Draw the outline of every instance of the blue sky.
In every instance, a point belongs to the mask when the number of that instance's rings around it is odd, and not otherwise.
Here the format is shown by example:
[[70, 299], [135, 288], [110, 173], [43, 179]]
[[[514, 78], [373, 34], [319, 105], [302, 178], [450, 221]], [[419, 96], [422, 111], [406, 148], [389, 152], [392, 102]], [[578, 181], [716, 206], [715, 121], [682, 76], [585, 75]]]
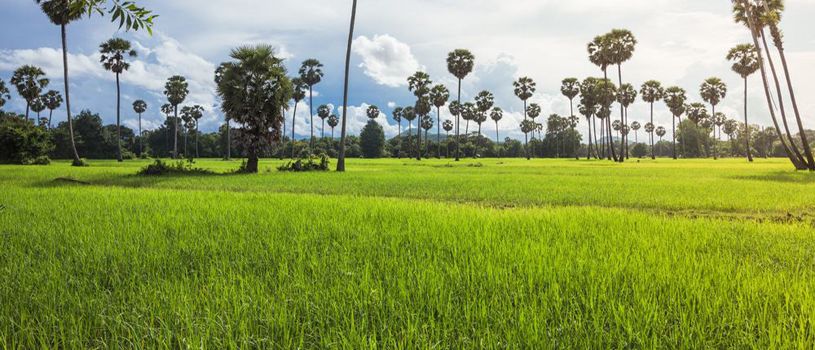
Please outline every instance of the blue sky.
[[[508, 112], [500, 127], [502, 136], [521, 137], [517, 124], [522, 117], [520, 102], [512, 95], [511, 82], [519, 76], [528, 75], [538, 82], [539, 89], [533, 100], [543, 106], [544, 116], [554, 113], [568, 115], [568, 101], [558, 93], [561, 79], [571, 76], [582, 78], [600, 74], [586, 59], [585, 45], [594, 36], [619, 27], [631, 29], [640, 41], [633, 59], [622, 67], [624, 80], [639, 86], [644, 80], [655, 79], [687, 88], [693, 101], [699, 100], [697, 87], [705, 77], [720, 76], [730, 85], [730, 93], [720, 109], [733, 118], [741, 118], [741, 82], [723, 58], [730, 46], [750, 40], [745, 30], [731, 21], [729, 1], [721, 0], [576, 0], [567, 2], [551, 0], [360, 0], [352, 61], [349, 126], [355, 134], [365, 123], [364, 108], [375, 103], [389, 116], [392, 106], [412, 104], [412, 96], [405, 85], [406, 76], [417, 70], [426, 70], [435, 81], [455, 90], [455, 79], [446, 72], [445, 54], [455, 48], [469, 48], [478, 57], [475, 71], [463, 84], [465, 100], [486, 89], [496, 93], [496, 103]], [[215, 66], [226, 59], [231, 48], [245, 44], [268, 43], [276, 46], [293, 75], [304, 58], [317, 58], [325, 64], [325, 81], [316, 87], [315, 105], [341, 103], [343, 62], [350, 0], [165, 0], [143, 0], [138, 2], [159, 14], [153, 35], [120, 32], [106, 19], [94, 17], [69, 26], [69, 45], [74, 109], [90, 109], [101, 114], [107, 123], [115, 122], [115, 87], [112, 76], [98, 64], [98, 44], [115, 35], [135, 42], [139, 57], [123, 78], [123, 117], [127, 125], [136, 125], [130, 105], [136, 98], [146, 99], [150, 108], [144, 116], [148, 128], [160, 124], [163, 118], [157, 110], [163, 102], [163, 83], [169, 75], [180, 74], [190, 79], [191, 93], [187, 103], [205, 105], [208, 111], [200, 127], [213, 131], [222, 121], [214, 91], [212, 77]], [[0, 19], [0, 78], [7, 81], [15, 67], [29, 62], [41, 66], [52, 79], [51, 88], [61, 90], [59, 29], [49, 23], [32, 0], [2, 0]], [[815, 0], [788, 0], [783, 27], [786, 32], [788, 54], [807, 127], [815, 128], [815, 41], [808, 23], [815, 12]], [[770, 124], [758, 77], [750, 79], [750, 121]], [[308, 131], [308, 104], [298, 106], [297, 127], [300, 137]], [[639, 101], [630, 111], [630, 119], [644, 121], [649, 107]], [[670, 126], [670, 116], [663, 106], [657, 105], [657, 123]], [[24, 111], [24, 101], [15, 94], [6, 109]], [[396, 133], [396, 124], [388, 116], [386, 130], [390, 136]], [[494, 136], [494, 124], [486, 123], [483, 132]], [[54, 119], [63, 120], [64, 111], [57, 111]], [[442, 120], [450, 117], [444, 110]]]

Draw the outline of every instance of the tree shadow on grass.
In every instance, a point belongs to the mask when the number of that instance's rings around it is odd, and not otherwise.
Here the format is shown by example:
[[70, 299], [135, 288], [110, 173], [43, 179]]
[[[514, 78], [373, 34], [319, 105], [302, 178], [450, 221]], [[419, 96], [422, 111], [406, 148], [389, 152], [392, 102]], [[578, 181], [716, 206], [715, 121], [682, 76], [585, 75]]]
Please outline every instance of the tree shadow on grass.
[[60, 177], [49, 180], [34, 182], [30, 187], [45, 188], [54, 188], [71, 187], [94, 186], [120, 187], [129, 188], [146, 188], [155, 187], [164, 182], [182, 179], [194, 179], [217, 178], [246, 176], [251, 174], [237, 173], [197, 173], [195, 174], [144, 175], [135, 174], [119, 175], [108, 174], [101, 176], [93, 176], [86, 178]]
[[780, 171], [757, 175], [735, 176], [734, 179], [741, 180], [759, 181], [768, 182], [794, 183], [801, 184], [815, 184], [815, 173], [809, 172], [799, 172]]

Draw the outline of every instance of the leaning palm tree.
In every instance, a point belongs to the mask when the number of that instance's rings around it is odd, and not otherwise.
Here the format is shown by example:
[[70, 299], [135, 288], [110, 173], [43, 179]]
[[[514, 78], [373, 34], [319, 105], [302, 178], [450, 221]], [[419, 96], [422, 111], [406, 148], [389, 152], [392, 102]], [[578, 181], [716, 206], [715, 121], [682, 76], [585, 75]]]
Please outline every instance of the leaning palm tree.
[[48, 126], [49, 130], [52, 126], [52, 121], [53, 111], [59, 108], [62, 104], [63, 100], [61, 95], [58, 91], [54, 90], [49, 90], [46, 94], [42, 96], [47, 109], [49, 109]]
[[441, 158], [441, 147], [440, 130], [441, 126], [440, 113], [440, 108], [447, 104], [450, 97], [449, 90], [443, 85], [440, 84], [433, 87], [430, 92], [430, 98], [433, 104], [436, 108], [437, 116], [436, 120], [437, 136], [437, 158]]
[[114, 73], [116, 85], [116, 96], [117, 100], [116, 105], [117, 135], [117, 161], [122, 162], [121, 121], [120, 115], [121, 111], [120, 76], [124, 71], [128, 70], [130, 65], [127, 61], [127, 57], [135, 58], [137, 55], [136, 51], [132, 49], [132, 45], [129, 41], [119, 38], [112, 38], [100, 45], [100, 61], [105, 69]]
[[[628, 109], [636, 100], [637, 92], [632, 85], [627, 83], [621, 85], [618, 91], [617, 100], [620, 104], [623, 110], [622, 119], [621, 119], [624, 125], [628, 125]], [[620, 161], [622, 162], [628, 158], [628, 141], [627, 134], [623, 134], [623, 138], [621, 140], [621, 152]]]
[[313, 105], [313, 87], [321, 82], [324, 75], [322, 70], [323, 66], [317, 59], [307, 59], [302, 64], [299, 70], [300, 78], [303, 84], [308, 87], [309, 95], [310, 121], [310, 148], [314, 148], [314, 140]]
[[[756, 51], [766, 98], [773, 123], [782, 145], [787, 155], [797, 170], [815, 170], [815, 162], [808, 147], [804, 147], [807, 155], [807, 160], [804, 159], [794, 142], [787, 143], [787, 139], [792, 141], [792, 135], [788, 126], [784, 101], [779, 80], [766, 38], [765, 28], [770, 26], [771, 34], [782, 57], [782, 61], [786, 61], [783, 51], [783, 37], [777, 25], [780, 20], [783, 9], [783, 1], [775, 0], [757, 2], [746, 0], [732, 0], [735, 22], [744, 24], [750, 31]], [[777, 104], [772, 95], [767, 71], [764, 64], [765, 58], [770, 68], [770, 72], [773, 79], [778, 100]], [[782, 134], [781, 128], [776, 117], [776, 106], [779, 110], [786, 134]], [[788, 87], [792, 100], [795, 101], [789, 75], [787, 74]], [[797, 118], [802, 138], [806, 140], [802, 127], [800, 118]], [[766, 57], [760, 47], [759, 38], [761, 38]], [[793, 102], [793, 107], [797, 110], [797, 103]], [[808, 146], [808, 141], [803, 144]]]
[[663, 98], [667, 106], [671, 112], [674, 118], [672, 118], [673, 126], [673, 144], [672, 151], [673, 159], [677, 160], [676, 143], [676, 118], [681, 118], [681, 116], [685, 111], [685, 103], [687, 99], [685, 90], [677, 86], [673, 86], [665, 89]]
[[490, 118], [495, 122], [496, 130], [496, 146], [498, 146], [499, 142], [499, 123], [503, 118], [503, 110], [499, 107], [494, 107], [491, 112], [490, 114]]
[[132, 105], [134, 112], [138, 114], [138, 125], [139, 133], [138, 131], [139, 139], [139, 155], [141, 156], [143, 149], [143, 141], [142, 136], [143, 138], [142, 127], [142, 115], [147, 109], [147, 103], [141, 99], [134, 101]]
[[[446, 134], [446, 139], [448, 143], [447, 143], [449, 146], [449, 135], [450, 131], [452, 131], [454, 127], [454, 125], [453, 121], [449, 120], [445, 120], [442, 125], [442, 128], [445, 130]], [[449, 147], [445, 147], [446, 152], [445, 153], [445, 157], [449, 159]]]
[[[524, 118], [525, 121], [528, 116], [528, 108], [527, 103], [528, 99], [532, 97], [536, 91], [536, 84], [532, 78], [526, 77], [522, 77], [513, 83], [514, 92], [515, 96], [522, 100], [523, 104]], [[528, 144], [528, 133], [524, 133], [525, 135], [525, 144], [529, 145]], [[531, 159], [527, 148], [527, 155], [527, 160]], [[528, 127], [531, 125], [525, 125]]]
[[334, 137], [334, 131], [336, 126], [339, 125], [339, 119], [336, 115], [332, 114], [328, 119], [327, 123], [331, 129], [331, 139], [333, 143]]
[[[749, 125], [748, 120], [748, 78], [760, 69], [759, 55], [756, 47], [751, 44], [740, 44], [733, 48], [728, 52], [727, 59], [733, 62], [731, 69], [738, 74], [743, 79], [744, 85], [744, 99], [743, 103], [744, 107], [744, 119], [745, 125]], [[747, 157], [749, 162], [753, 162], [753, 158], [750, 149], [750, 136], [748, 128], [746, 137], [745, 137]]]
[[178, 106], [183, 103], [189, 93], [188, 84], [184, 77], [176, 75], [169, 78], [165, 85], [164, 95], [167, 97], [169, 104], [173, 107], [174, 119], [175, 121], [173, 137], [173, 158], [178, 158], [178, 141], [177, 139], [179, 126], [178, 117], [179, 110]]
[[344, 75], [343, 104], [343, 109], [340, 144], [338, 154], [338, 160], [336, 170], [339, 172], [345, 172], [345, 151], [348, 102], [348, 97], [349, 75], [352, 44], [356, 16], [357, 0], [353, 0], [349, 32], [346, 51]]
[[5, 82], [1, 78], [0, 81], [0, 109], [4, 106], [7, 101], [11, 98], [9, 89], [7, 87]]
[[330, 107], [329, 106], [324, 104], [325, 105], [320, 105], [318, 108], [317, 114], [319, 119], [321, 119], [322, 123], [321, 130], [321, 138], [324, 138], [324, 129], [326, 118], [327, 118], [331, 115], [332, 111]]
[[[468, 50], [464, 49], [456, 49], [448, 54], [447, 61], [448, 72], [455, 76], [458, 80], [458, 88], [457, 103], [461, 106], [461, 83], [464, 78], [471, 73], [474, 67], [475, 56]], [[455, 160], [460, 162], [460, 142], [459, 138], [460, 130], [460, 113], [456, 115], [456, 133], [456, 153]]]
[[[655, 80], [649, 80], [642, 84], [640, 93], [644, 102], [648, 103], [650, 106], [650, 124], [654, 126], [654, 103], [663, 99], [664, 95], [664, 90], [661, 83]], [[656, 159], [654, 149], [654, 140], [653, 127], [652, 131], [648, 132], [650, 136], [651, 155], [652, 159]]]
[[[703, 100], [711, 105], [711, 115], [716, 115], [716, 106], [727, 96], [727, 86], [722, 80], [716, 77], [712, 77], [707, 79], [706, 79], [700, 87], [700, 95]], [[713, 151], [714, 155], [714, 160], [719, 158], [718, 157], [716, 146], [715, 142]]]
[[292, 154], [291, 158], [294, 159], [295, 157], [295, 149], [294, 145], [295, 135], [296, 117], [297, 107], [300, 101], [302, 101], [305, 97], [305, 91], [307, 86], [300, 77], [296, 77], [291, 79], [293, 87], [293, 91], [292, 98], [294, 101], [294, 105], [292, 115], [292, 133], [291, 131]]
[[101, 14], [110, 13], [112, 21], [119, 22], [119, 29], [132, 30], [146, 29], [152, 35], [153, 20], [157, 17], [150, 11], [138, 6], [133, 1], [101, 0], [86, 1], [72, 0], [35, 0], [52, 23], [60, 27], [61, 33], [64, 93], [69, 134], [73, 155], [73, 166], [81, 166], [85, 163], [80, 159], [75, 144], [70, 103], [67, 44], [67, 25], [81, 18], [84, 13], [90, 14], [97, 13]]
[[50, 82], [48, 78], [45, 77], [45, 72], [39, 67], [28, 65], [24, 65], [15, 70], [10, 80], [10, 83], [15, 86], [18, 93], [26, 102], [26, 109], [25, 118], [29, 120], [31, 105], [41, 97], [42, 90], [46, 88]]

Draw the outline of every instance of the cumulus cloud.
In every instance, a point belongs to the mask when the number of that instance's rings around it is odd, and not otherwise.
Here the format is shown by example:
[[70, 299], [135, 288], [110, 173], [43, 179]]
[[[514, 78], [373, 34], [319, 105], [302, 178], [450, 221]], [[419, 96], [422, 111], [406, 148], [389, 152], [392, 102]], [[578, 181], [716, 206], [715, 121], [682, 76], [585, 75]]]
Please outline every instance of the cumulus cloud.
[[376, 35], [371, 39], [365, 36], [358, 37], [354, 40], [353, 47], [354, 53], [360, 56], [362, 60], [360, 67], [364, 69], [364, 73], [371, 78], [378, 84], [392, 87], [407, 86], [406, 78], [415, 72], [422, 69], [419, 63], [412, 53], [410, 46], [389, 35], [384, 35]]

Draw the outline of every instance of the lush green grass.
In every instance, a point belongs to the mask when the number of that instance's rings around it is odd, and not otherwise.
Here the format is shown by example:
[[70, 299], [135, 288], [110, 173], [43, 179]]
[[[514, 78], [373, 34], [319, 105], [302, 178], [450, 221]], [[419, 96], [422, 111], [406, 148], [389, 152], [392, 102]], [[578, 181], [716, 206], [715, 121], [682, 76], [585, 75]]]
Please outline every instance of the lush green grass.
[[[95, 162], [89, 168], [72, 168], [63, 163], [45, 167], [0, 167], [0, 264], [0, 348], [172, 347], [239, 348], [734, 348], [812, 348], [815, 344], [815, 239], [812, 213], [815, 208], [815, 175], [791, 172], [784, 161], [645, 161], [617, 165], [604, 162], [488, 160], [462, 162], [394, 160], [352, 161], [348, 173], [230, 175], [154, 178], [132, 176], [146, 162]], [[222, 172], [238, 167], [238, 162], [204, 161], [198, 165]], [[53, 180], [68, 177], [91, 185]], [[273, 168], [279, 162], [264, 162], [262, 168]]]

